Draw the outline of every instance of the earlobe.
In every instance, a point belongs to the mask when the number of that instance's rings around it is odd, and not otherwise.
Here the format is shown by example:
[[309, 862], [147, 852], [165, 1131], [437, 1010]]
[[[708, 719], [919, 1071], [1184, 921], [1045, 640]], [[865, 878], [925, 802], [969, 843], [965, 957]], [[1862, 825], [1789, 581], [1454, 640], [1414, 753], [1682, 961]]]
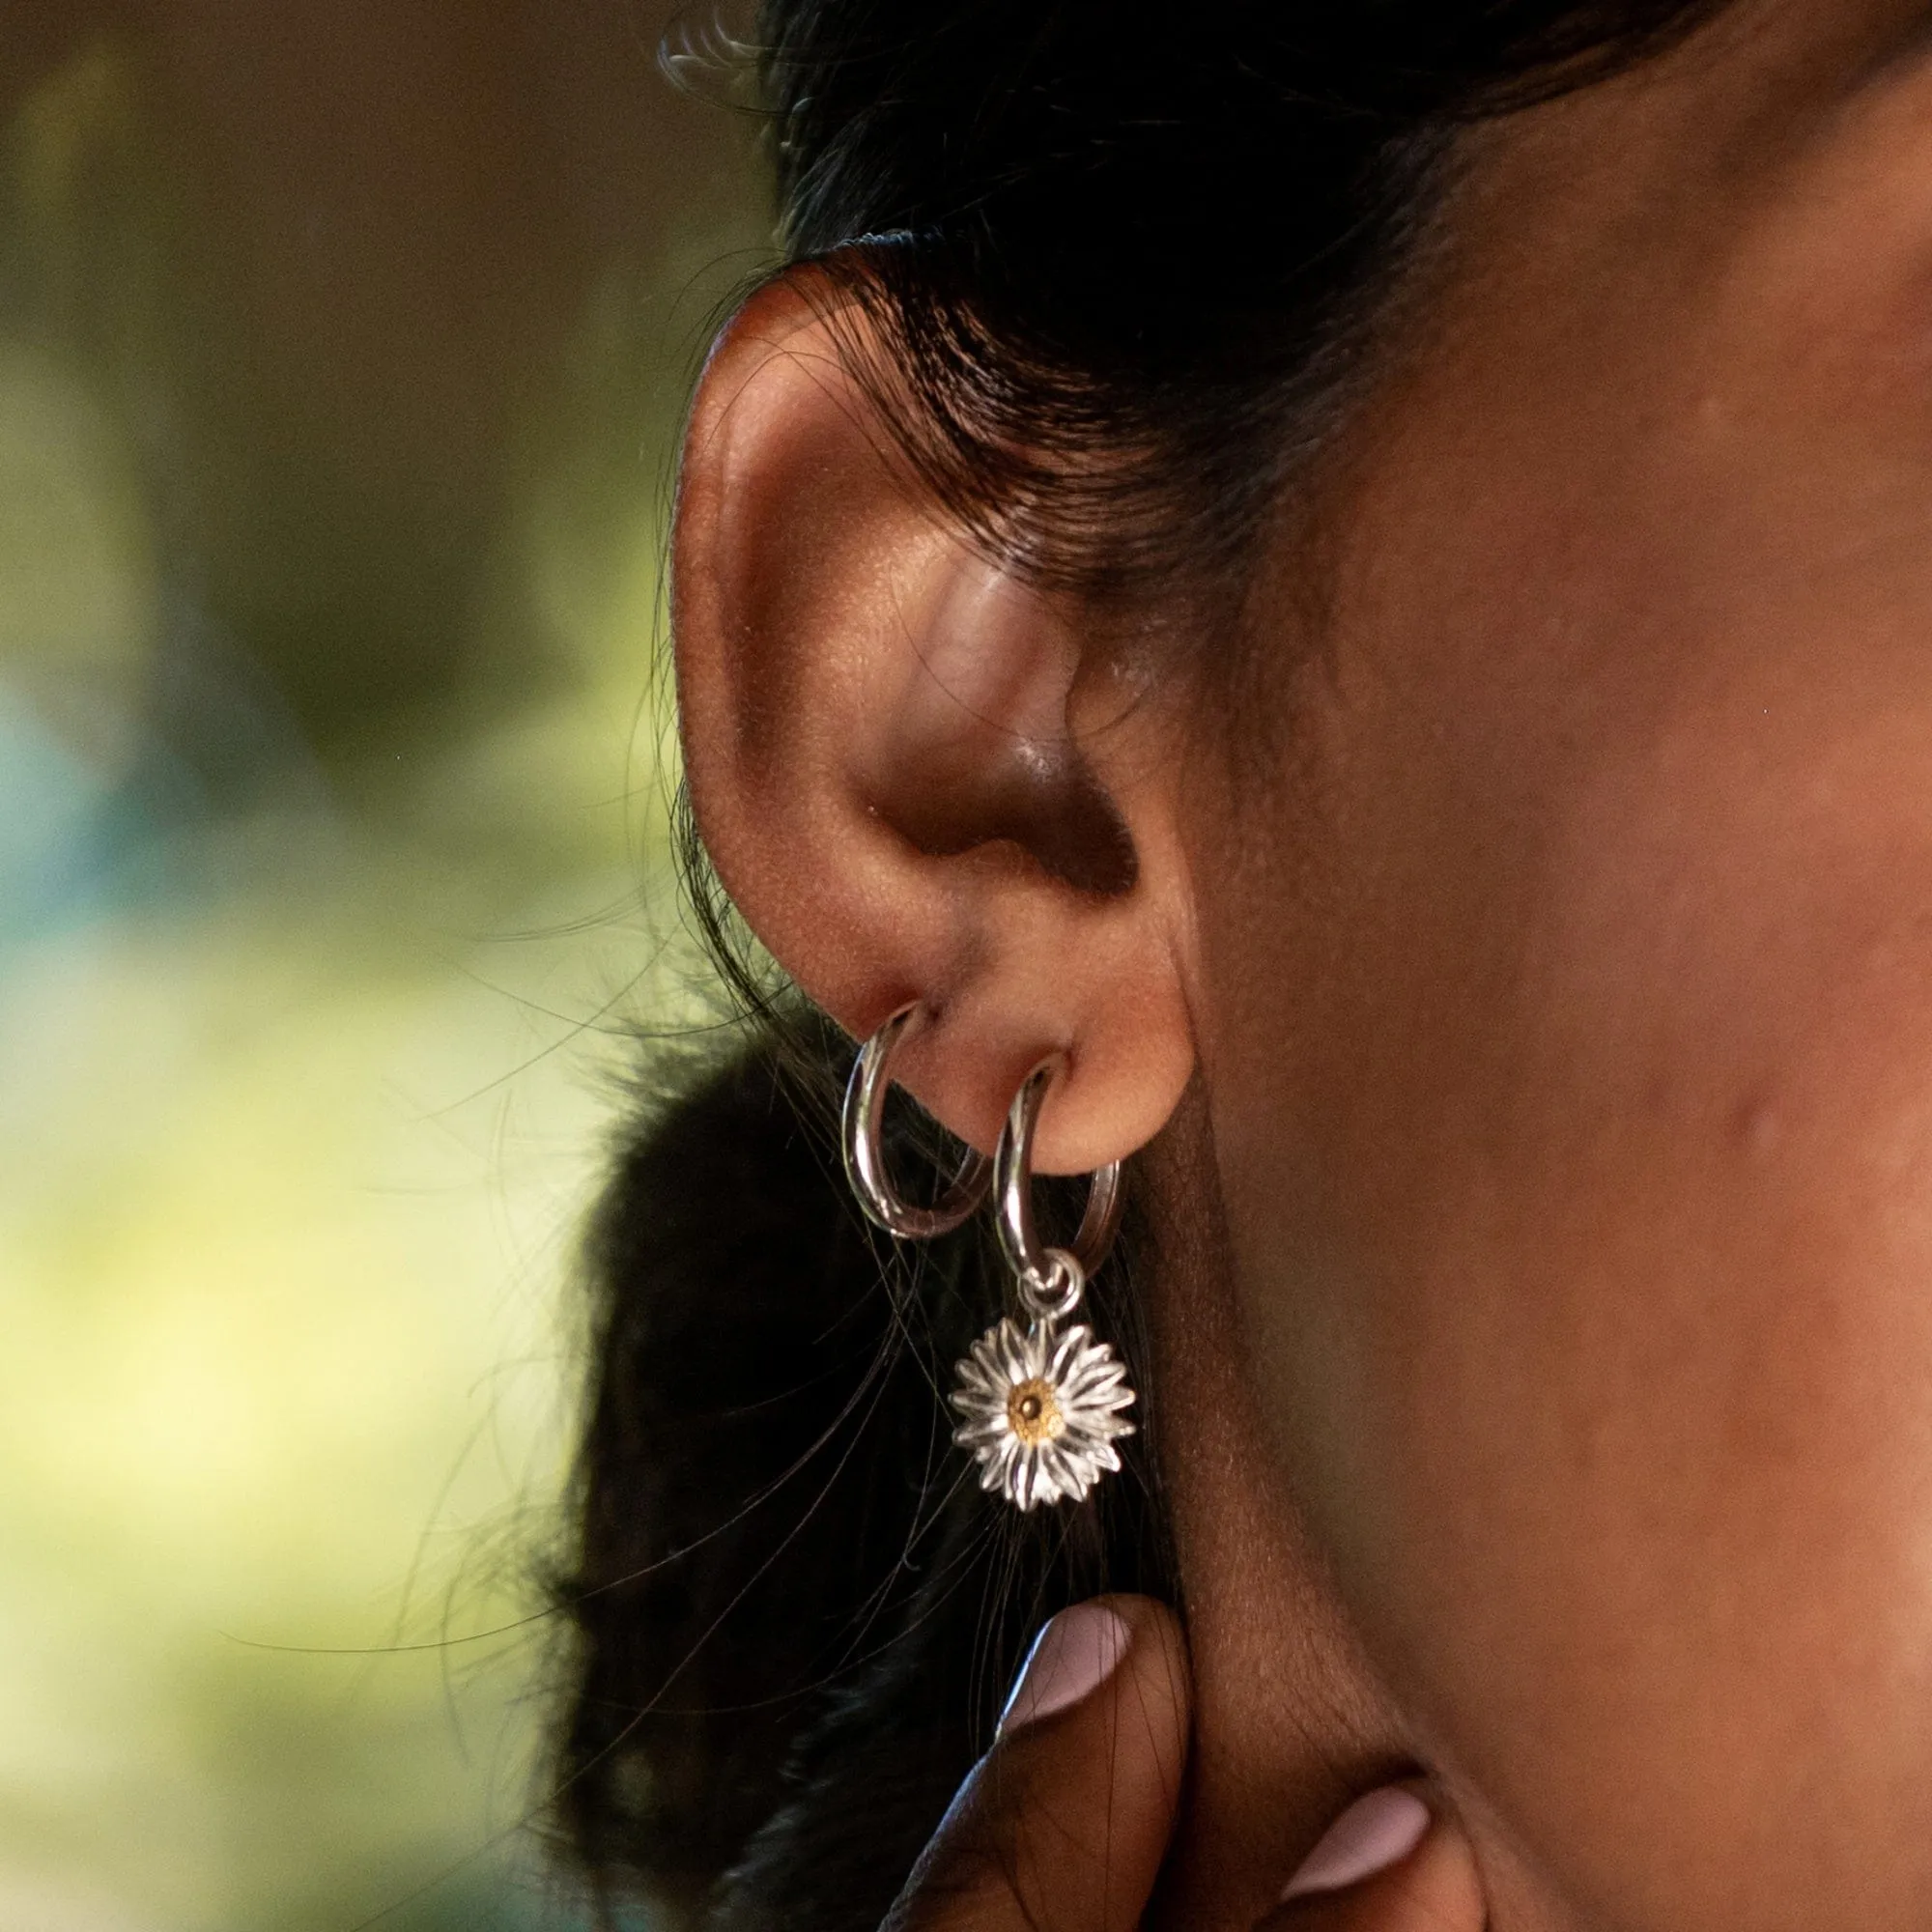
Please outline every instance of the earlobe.
[[1076, 604], [1045, 596], [990, 561], [921, 494], [843, 351], [869, 327], [862, 305], [810, 276], [770, 286], [736, 319], [708, 363], [687, 439], [673, 550], [673, 615], [687, 775], [700, 830], [726, 889], [760, 939], [812, 999], [859, 1038], [909, 1002], [926, 1015], [905, 1051], [902, 1080], [948, 1127], [986, 1151], [1019, 1083], [1047, 1052], [1064, 1054], [1065, 1068], [1041, 1120], [1038, 1158], [1043, 1171], [1092, 1169], [1133, 1151], [1159, 1129], [1193, 1069], [1185, 936], [1191, 925], [1175, 827], [1176, 727], [1158, 703], [1124, 698], [1115, 663]]

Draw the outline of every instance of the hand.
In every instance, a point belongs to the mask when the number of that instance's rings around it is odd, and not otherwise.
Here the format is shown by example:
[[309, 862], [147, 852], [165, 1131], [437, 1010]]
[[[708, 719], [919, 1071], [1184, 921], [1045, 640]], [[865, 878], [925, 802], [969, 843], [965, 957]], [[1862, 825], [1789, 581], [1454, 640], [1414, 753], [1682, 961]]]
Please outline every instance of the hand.
[[[882, 1932], [1133, 1932], [1141, 1923], [1177, 1818], [1189, 1731], [1189, 1675], [1184, 1641], [1174, 1614], [1150, 1599], [1115, 1596], [1077, 1605], [1050, 1622], [1029, 1660], [991, 1749], [967, 1778]], [[1485, 1908], [1472, 1858], [1461, 1831], [1432, 1813], [1415, 1786], [1392, 1785], [1365, 1794], [1334, 1821], [1255, 1932], [1484, 1932]], [[1315, 1753], [1321, 1741], [1307, 1736], [1294, 1747]]]

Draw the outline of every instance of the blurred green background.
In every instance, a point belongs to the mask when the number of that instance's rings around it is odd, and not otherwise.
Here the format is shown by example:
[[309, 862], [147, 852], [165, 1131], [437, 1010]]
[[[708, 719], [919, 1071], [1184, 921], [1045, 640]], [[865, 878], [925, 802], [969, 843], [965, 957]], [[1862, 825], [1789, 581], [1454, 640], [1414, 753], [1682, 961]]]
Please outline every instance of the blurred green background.
[[669, 9], [653, 0], [14, 1], [0, 13], [0, 1932], [482, 1932], [582, 1922], [526, 1818], [540, 1792], [544, 1695], [562, 1655], [536, 1582], [555, 1548], [581, 1352], [569, 1278], [576, 1232], [608, 1141], [628, 1025], [675, 1022], [696, 996], [665, 867], [666, 709], [654, 676], [668, 463], [688, 380], [718, 302], [763, 263], [767, 227], [752, 121], [659, 71]]

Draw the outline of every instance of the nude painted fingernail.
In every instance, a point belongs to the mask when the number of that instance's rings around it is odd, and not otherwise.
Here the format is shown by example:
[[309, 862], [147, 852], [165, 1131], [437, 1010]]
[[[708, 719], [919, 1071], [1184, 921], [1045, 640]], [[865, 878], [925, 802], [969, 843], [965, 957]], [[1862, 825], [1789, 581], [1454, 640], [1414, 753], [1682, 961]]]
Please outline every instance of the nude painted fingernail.
[[1089, 1602], [1060, 1612], [1045, 1625], [1034, 1643], [1000, 1719], [999, 1736], [1067, 1708], [1091, 1694], [1114, 1670], [1132, 1640], [1128, 1626], [1117, 1612], [1103, 1604]]
[[1416, 1849], [1432, 1824], [1432, 1813], [1413, 1792], [1399, 1786], [1387, 1786], [1373, 1790], [1354, 1802], [1336, 1819], [1290, 1881], [1281, 1895], [1284, 1902], [1312, 1894], [1335, 1891], [1350, 1887], [1401, 1861]]

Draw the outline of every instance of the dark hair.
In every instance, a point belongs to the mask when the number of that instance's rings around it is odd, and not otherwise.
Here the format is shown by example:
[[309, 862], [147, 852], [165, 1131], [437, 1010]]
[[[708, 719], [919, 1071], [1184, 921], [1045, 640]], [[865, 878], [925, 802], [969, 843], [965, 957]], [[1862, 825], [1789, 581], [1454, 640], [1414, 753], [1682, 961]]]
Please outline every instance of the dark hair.
[[[1375, 334], [1450, 178], [1458, 127], [1603, 77], [1691, 29], [1719, 0], [1253, 0], [1206, 14], [1193, 34], [1143, 0], [764, 0], [757, 49], [788, 255], [861, 300], [873, 328], [848, 346], [909, 463], [937, 499], [1018, 568], [1104, 593], [1238, 573], [1265, 516], [1374, 363]], [[592, 1235], [597, 1381], [581, 1463], [582, 1556], [562, 1592], [582, 1643], [560, 1750], [560, 1811], [612, 1921], [625, 1897], [649, 1894], [732, 1932], [869, 1932], [885, 1912], [981, 1742], [1026, 1635], [1051, 1610], [1103, 1587], [1177, 1592], [1155, 1464], [1159, 1418], [1128, 1290], [1133, 1240], [1094, 1285], [1102, 1321], [1130, 1356], [1148, 1422], [1127, 1473], [1082, 1505], [1012, 1520], [981, 1494], [950, 1448], [936, 1387], [1000, 1301], [997, 1267], [972, 1231], [919, 1252], [887, 1253], [844, 1196], [822, 1105], [849, 1048], [783, 1000], [728, 1062], [661, 1057]], [[698, 910], [739, 992], [764, 999], [692, 843]], [[930, 1156], [902, 1125], [896, 1160]]]
[[772, 122], [787, 256], [817, 261], [862, 297], [884, 344], [866, 371], [909, 458], [939, 500], [1019, 565], [1089, 590], [1237, 567], [1264, 515], [1345, 400], [1444, 181], [1458, 127], [1603, 76], [1686, 31], [1709, 0], [1243, 0], [1203, 12], [1191, 31], [1151, 0], [963, 0], [911, 8], [899, 0], [773, 0], [764, 7], [760, 68]]

